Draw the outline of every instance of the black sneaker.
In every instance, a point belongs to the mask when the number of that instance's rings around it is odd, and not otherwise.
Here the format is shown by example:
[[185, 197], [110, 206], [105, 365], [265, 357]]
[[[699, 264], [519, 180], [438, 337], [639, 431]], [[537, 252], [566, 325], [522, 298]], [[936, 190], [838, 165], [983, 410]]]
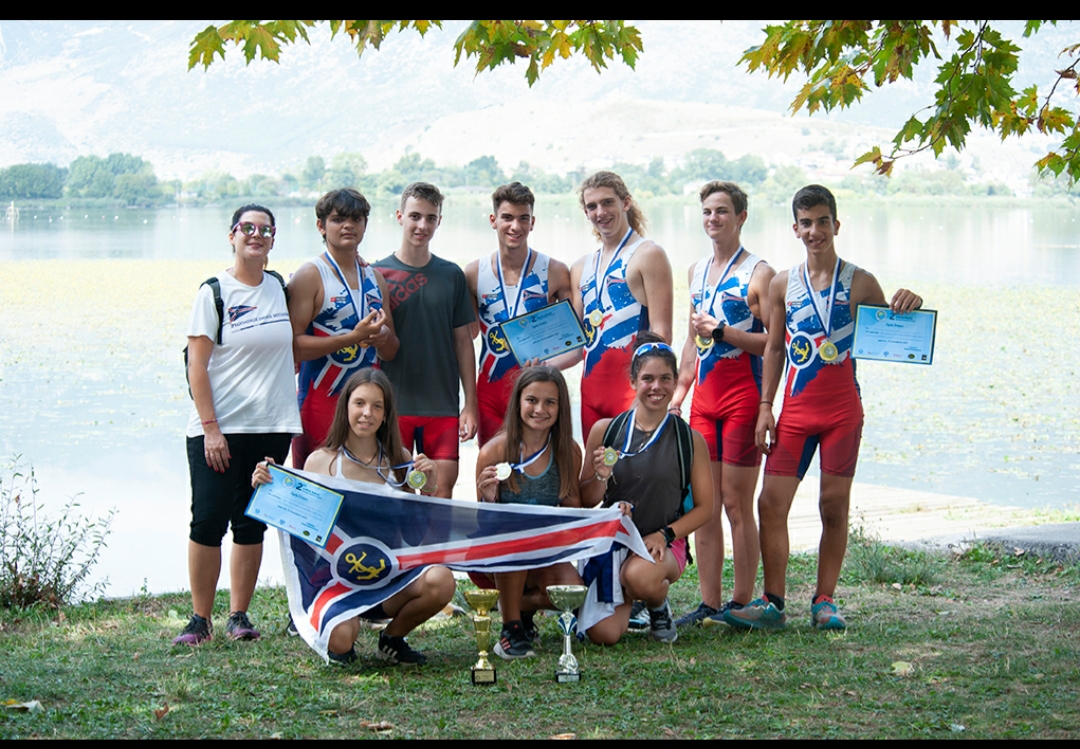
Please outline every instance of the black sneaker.
[[495, 653], [506, 660], [535, 656], [531, 642], [521, 621], [513, 621], [503, 627], [500, 639], [494, 648]]
[[376, 654], [378, 658], [386, 661], [391, 665], [415, 666], [424, 665], [427, 661], [426, 657], [411, 648], [404, 637], [389, 636], [384, 633], [380, 635]]
[[236, 611], [230, 614], [227, 622], [226, 629], [227, 635], [233, 640], [245, 640], [247, 641], [259, 639], [261, 636], [260, 632], [256, 630], [245, 612]]
[[677, 640], [678, 634], [676, 629], [672, 620], [669, 602], [665, 600], [661, 609], [656, 610], [650, 609], [648, 611], [650, 619], [650, 635], [652, 638], [662, 642], [672, 643]]
[[650, 623], [648, 614], [646, 612], [646, 607], [643, 601], [633, 601], [628, 625], [628, 629], [638, 631], [649, 629]]
[[184, 630], [172, 641], [172, 645], [180, 645], [197, 646], [212, 639], [212, 623], [207, 619], [196, 614], [191, 617], [191, 618]]
[[696, 609], [682, 616], [675, 620], [675, 627], [697, 626], [701, 626], [704, 620], [717, 614], [719, 610], [701, 602]]
[[354, 648], [350, 648], [350, 650], [343, 654], [337, 654], [331, 651], [328, 651], [329, 665], [334, 666], [345, 666], [354, 663], [358, 657]]
[[522, 617], [521, 621], [525, 632], [526, 637], [533, 646], [538, 645], [541, 637], [539, 629], [535, 622], [534, 618], [535, 612], [525, 612], [521, 612]]
[[290, 614], [289, 620], [284, 632], [286, 636], [291, 637], [298, 637], [299, 633], [296, 627], [295, 622], [292, 616]]

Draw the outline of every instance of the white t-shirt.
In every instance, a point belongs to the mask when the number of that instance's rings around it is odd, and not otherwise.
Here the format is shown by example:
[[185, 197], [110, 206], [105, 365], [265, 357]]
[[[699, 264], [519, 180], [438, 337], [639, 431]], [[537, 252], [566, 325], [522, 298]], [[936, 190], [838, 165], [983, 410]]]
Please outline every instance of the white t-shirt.
[[[200, 286], [193, 308], [187, 332], [188, 337], [204, 336], [215, 342], [208, 365], [208, 370], [216, 417], [222, 434], [302, 433], [296, 394], [292, 349], [293, 339], [286, 301], [281, 285], [274, 277], [264, 273], [262, 283], [256, 287], [247, 286], [226, 272], [218, 276], [224, 309], [221, 345], [216, 344], [218, 318], [211, 287], [207, 285]], [[199, 414], [193, 405], [186, 433], [189, 438], [204, 435]]]

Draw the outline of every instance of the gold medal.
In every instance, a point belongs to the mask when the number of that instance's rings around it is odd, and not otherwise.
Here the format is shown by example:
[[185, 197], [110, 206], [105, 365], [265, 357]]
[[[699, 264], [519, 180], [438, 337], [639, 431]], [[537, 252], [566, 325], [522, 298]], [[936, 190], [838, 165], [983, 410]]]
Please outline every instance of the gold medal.
[[601, 325], [603, 320], [603, 316], [602, 312], [598, 309], [594, 309], [589, 316], [589, 321], [593, 328], [597, 328]]
[[837, 359], [839, 353], [837, 347], [830, 341], [826, 340], [819, 348], [819, 355], [822, 360], [826, 362], [831, 362]]
[[714, 342], [711, 337], [709, 338], [705, 338], [699, 335], [695, 335], [695, 340], [697, 347], [702, 350], [707, 349], [714, 345]]
[[408, 472], [406, 480], [408, 485], [415, 490], [422, 490], [427, 482], [427, 476], [421, 471], [413, 469]]
[[619, 455], [615, 449], [611, 447], [607, 447], [604, 451], [602, 461], [604, 465], [610, 467], [615, 465], [619, 459]]
[[502, 462], [496, 465], [496, 476], [499, 481], [504, 481], [511, 476], [512, 470], [510, 464], [506, 462]]

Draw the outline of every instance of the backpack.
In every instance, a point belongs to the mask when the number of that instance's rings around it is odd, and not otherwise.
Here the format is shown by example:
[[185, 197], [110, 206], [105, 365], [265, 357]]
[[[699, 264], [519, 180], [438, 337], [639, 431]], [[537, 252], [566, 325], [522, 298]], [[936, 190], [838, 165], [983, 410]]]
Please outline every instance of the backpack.
[[[221, 293], [220, 282], [216, 276], [208, 279], [200, 284], [200, 288], [205, 285], [211, 288], [218, 321], [215, 339], [216, 346], [222, 344], [224, 312], [224, 305]], [[289, 300], [289, 293], [283, 277], [278, 272], [266, 269], [265, 273], [275, 278], [281, 286], [287, 304]], [[183, 348], [183, 356], [185, 376], [188, 386], [189, 397], [193, 398], [188, 371], [188, 345]]]
[[[693, 506], [693, 499], [691, 489], [691, 478], [694, 453], [692, 431], [688, 424], [679, 416], [674, 416], [678, 450], [678, 459], [680, 475], [680, 484], [682, 488], [682, 504], [681, 515], [686, 514]], [[613, 447], [616, 440], [623, 431], [630, 415], [629, 410], [613, 418], [605, 431], [602, 442], [603, 447]]]

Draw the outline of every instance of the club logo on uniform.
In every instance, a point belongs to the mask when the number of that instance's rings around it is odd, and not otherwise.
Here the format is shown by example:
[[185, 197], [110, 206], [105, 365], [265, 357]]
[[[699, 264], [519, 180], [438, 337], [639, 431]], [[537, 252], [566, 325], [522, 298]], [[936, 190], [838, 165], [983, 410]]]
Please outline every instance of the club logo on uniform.
[[235, 322], [242, 317], [256, 310], [257, 306], [235, 306], [227, 309], [229, 323]]
[[345, 366], [352, 364], [359, 358], [360, 352], [360, 347], [358, 343], [354, 345], [342, 348], [330, 355], [331, 360], [340, 365]]
[[333, 570], [334, 577], [350, 586], [371, 589], [381, 587], [387, 583], [397, 570], [398, 562], [388, 547], [373, 538], [364, 537], [342, 545], [335, 555]]
[[507, 341], [500, 325], [494, 325], [487, 331], [487, 337], [490, 349], [495, 354], [503, 354], [509, 350]]
[[788, 343], [788, 359], [793, 367], [797, 369], [801, 369], [809, 365], [813, 360], [817, 348], [812, 338], [806, 333], [799, 332], [792, 336]]

